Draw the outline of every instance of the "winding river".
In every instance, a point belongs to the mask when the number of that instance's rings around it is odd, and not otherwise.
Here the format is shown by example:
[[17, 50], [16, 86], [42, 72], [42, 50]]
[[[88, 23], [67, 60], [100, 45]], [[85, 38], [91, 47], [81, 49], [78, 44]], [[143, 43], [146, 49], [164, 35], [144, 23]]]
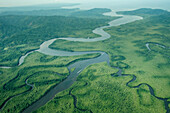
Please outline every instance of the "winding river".
[[[145, 44], [147, 48], [149, 51], [149, 52], [153, 50], [150, 48], [150, 44], [152, 44], [164, 49], [170, 49], [170, 47], [168, 47], [164, 45], [154, 42], [148, 42]], [[163, 56], [170, 58], [170, 56], [166, 55]]]
[[[86, 42], [92, 42], [105, 40], [111, 37], [112, 36], [103, 30], [106, 28], [108, 28], [113, 26], [117, 26], [132, 22], [142, 19], [142, 17], [136, 16], [123, 16], [123, 17], [112, 21], [108, 23], [108, 26], [104, 26], [97, 28], [94, 31], [93, 29], [93, 33], [100, 35], [102, 37], [92, 38], [94, 39], [76, 38], [70, 38], [72, 37], [64, 38], [58, 38], [49, 40], [40, 45], [40, 49], [39, 50], [35, 50], [37, 51], [44, 54], [48, 55], [57, 56], [71, 56], [87, 54], [99, 53], [101, 54], [99, 57], [86, 60], [79, 61], [75, 63], [68, 66], [68, 70], [69, 70], [70, 73], [66, 80], [65, 80], [51, 90], [44, 96], [36, 102], [23, 111], [23, 113], [29, 113], [35, 110], [44, 105], [50, 100], [54, 98], [54, 97], [57, 93], [69, 88], [76, 80], [77, 76], [88, 66], [92, 64], [103, 62], [107, 62], [109, 66], [109, 57], [107, 53], [100, 51], [93, 51], [75, 52], [70, 52], [57, 50], [51, 49], [49, 47], [53, 42], [59, 39], [71, 41]], [[115, 14], [116, 13], [112, 12], [105, 15], [115, 16]], [[73, 68], [75, 68], [75, 69], [72, 73], [70, 70]]]
[[[122, 16], [122, 18], [119, 18], [110, 22], [109, 22], [107, 26], [103, 26], [95, 29], [94, 31], [93, 29], [93, 33], [100, 35], [100, 37], [92, 38], [94, 39], [76, 38], [69, 37], [65, 38], [57, 38], [46, 41], [40, 45], [40, 49], [36, 50], [35, 51], [37, 51], [46, 55], [59, 56], [71, 56], [89, 54], [100, 53], [100, 56], [96, 58], [89, 59], [80, 61], [78, 61], [68, 66], [68, 69], [70, 73], [68, 77], [62, 82], [49, 91], [49, 92], [37, 101], [23, 111], [23, 113], [29, 113], [34, 111], [40, 107], [44, 105], [52, 99], [54, 98], [57, 93], [67, 89], [75, 82], [78, 75], [88, 66], [92, 64], [103, 62], [107, 62], [107, 63], [110, 67], [109, 60], [109, 55], [106, 53], [102, 51], [88, 51], [72, 52], [56, 50], [49, 48], [49, 44], [50, 46], [54, 41], [61, 40], [75, 41], [82, 42], [92, 42], [105, 40], [111, 37], [112, 36], [103, 30], [106, 28], [108, 28], [113, 26], [117, 26], [132, 22], [143, 19], [142, 17], [136, 16], [129, 16], [118, 15], [113, 11], [111, 12], [106, 13], [103, 15], [114, 16]], [[158, 97], [155, 96], [153, 89], [151, 86], [147, 85], [149, 87], [151, 95], [152, 95], [159, 99], [164, 101], [165, 105], [165, 109], [167, 110], [167, 113], [169, 112], [168, 103], [168, 99], [165, 99]], [[32, 51], [23, 56], [19, 59], [19, 64], [17, 65], [21, 65], [24, 61], [25, 58], [30, 54], [34, 52], [34, 51]], [[127, 75], [122, 75], [122, 73], [121, 69], [117, 67], [112, 67], [120, 70], [116, 73], [120, 76], [129, 76]], [[136, 76], [134, 76], [134, 78], [126, 84], [129, 88], [130, 86], [128, 84], [133, 81], [136, 80]], [[29, 80], [27, 79], [26, 78], [25, 82], [27, 85], [33, 88], [34, 86], [26, 82]], [[74, 72], [70, 70], [73, 68], [75, 68]], [[0, 67], [3, 68], [12, 68], [10, 67]], [[130, 87], [132, 88], [137, 88], [137, 86], [135, 87]], [[148, 47], [149, 47], [149, 45], [145, 45]], [[12, 99], [14, 97], [13, 95]]]
[[164, 49], [170, 49], [170, 47], [168, 47], [164, 45], [154, 42], [148, 42], [147, 41], [146, 46], [149, 51], [151, 51], [150, 44], [153, 44], [160, 47]]

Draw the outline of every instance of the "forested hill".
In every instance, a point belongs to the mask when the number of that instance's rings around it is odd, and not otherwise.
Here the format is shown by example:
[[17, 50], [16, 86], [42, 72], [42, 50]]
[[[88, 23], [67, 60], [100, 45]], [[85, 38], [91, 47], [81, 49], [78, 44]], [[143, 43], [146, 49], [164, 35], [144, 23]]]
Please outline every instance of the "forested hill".
[[40, 10], [24, 11], [5, 11], [0, 13], [1, 16], [8, 15], [20, 15], [35, 16], [55, 16], [53, 15], [58, 16], [71, 16], [78, 17], [99, 18], [108, 18], [102, 15], [104, 14], [102, 13], [109, 12], [112, 10], [105, 8], [96, 8], [88, 10], [81, 10], [77, 8], [73, 9], [65, 9], [59, 8], [61, 9], [56, 9], [44, 10]]
[[79, 9], [75, 8], [77, 9], [55, 9], [43, 10], [39, 10], [25, 11], [7, 11], [0, 13], [0, 15], [3, 15], [1, 16], [6, 15], [21, 15], [36, 16], [52, 16], [56, 15], [61, 16], [68, 16], [73, 13], [79, 11]]
[[57, 16], [17, 16], [13, 15], [15, 16], [0, 16], [0, 65], [16, 65], [20, 56], [33, 49], [37, 49], [41, 43], [47, 40], [57, 37], [81, 37], [85, 38], [90, 37], [96, 37], [96, 35], [92, 33], [93, 32], [91, 31], [100, 26], [106, 25], [111, 19], [97, 19], [69, 17]]
[[75, 12], [70, 15], [72, 16], [85, 17], [99, 17], [97, 18], [102, 17], [103, 17], [103, 13], [112, 11], [110, 9], [102, 8], [94, 8], [94, 9], [79, 11]]
[[152, 16], [164, 15], [168, 14], [166, 15], [170, 14], [170, 12], [166, 11], [167, 10], [157, 9], [146, 8], [142, 8], [140, 9], [139, 9], [131, 11], [120, 11], [116, 12], [119, 14], [130, 15], [137, 15], [145, 17]]
[[[155, 32], [154, 36], [152, 33], [148, 33], [147, 35], [156, 37], [158, 36], [156, 35], [164, 37], [163, 41], [160, 43], [167, 45], [170, 43], [170, 35], [169, 37], [170, 29], [169, 30], [170, 22], [170, 12], [166, 11], [167, 10], [158, 9], [142, 8], [143, 9], [139, 9], [131, 11], [124, 11], [116, 12], [120, 14], [131, 15], [139, 15], [144, 17], [143, 21], [137, 23], [141, 23], [140, 24], [135, 26], [137, 30], [138, 29], [142, 30], [144, 29], [148, 27], [149, 27], [155, 30], [161, 34], [161, 35], [156, 34]], [[139, 32], [143, 34], [147, 32], [145, 31], [141, 31], [142, 32]], [[142, 26], [144, 26], [145, 24], [145, 28], [142, 28]], [[129, 30], [130, 32], [128, 33], [131, 33], [130, 28]]]

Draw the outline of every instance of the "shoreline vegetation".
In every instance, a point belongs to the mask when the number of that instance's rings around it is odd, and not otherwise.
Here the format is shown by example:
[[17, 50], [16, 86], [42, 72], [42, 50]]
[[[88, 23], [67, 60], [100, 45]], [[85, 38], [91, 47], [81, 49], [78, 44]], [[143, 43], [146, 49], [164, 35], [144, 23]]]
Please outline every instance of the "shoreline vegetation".
[[[103, 41], [86, 43], [82, 42], [75, 42], [62, 40], [53, 43], [50, 48], [69, 51], [105, 51], [110, 57], [110, 67], [105, 63], [94, 64], [89, 66], [81, 72], [76, 81], [70, 88], [57, 94], [54, 99], [35, 111], [36, 112], [90, 112], [114, 112], [118, 113], [125, 112], [130, 112], [135, 113], [139, 111], [146, 112], [169, 112], [170, 94], [169, 76], [170, 58], [165, 56], [170, 56], [170, 51], [169, 47], [170, 39], [169, 29], [170, 21], [169, 22], [170, 13], [162, 10], [148, 9], [138, 9], [140, 10], [120, 12], [122, 14], [131, 14], [143, 16], [144, 20], [105, 29], [105, 31], [111, 34], [111, 38]], [[4, 28], [0, 30], [1, 42], [0, 50], [2, 51], [1, 57], [0, 65], [6, 65], [15, 66], [20, 55], [23, 54], [32, 49], [37, 49], [40, 44], [45, 40], [50, 40], [47, 37], [60, 37], [61, 34], [56, 34], [61, 32], [64, 37], [85, 37], [83, 36], [97, 37], [91, 32], [94, 28], [105, 25], [111, 18], [103, 18], [98, 15], [95, 17], [85, 18], [82, 15], [92, 12], [92, 14], [99, 12], [104, 13], [100, 10], [95, 9], [88, 12], [89, 11], [76, 14], [80, 17], [62, 17], [58, 16], [48, 17], [41, 17], [19, 16], [0, 16], [0, 23]], [[69, 73], [67, 66], [78, 61], [88, 59], [99, 57], [99, 54], [91, 54], [78, 56], [64, 57], [60, 57], [44, 55], [35, 51], [33, 54], [28, 55], [23, 64], [20, 66], [9, 69], [0, 69], [0, 101], [1, 106], [5, 100], [12, 96], [25, 92], [25, 95], [19, 95], [7, 102], [1, 112], [20, 112], [27, 107], [40, 98], [53, 87], [65, 79]], [[51, 18], [56, 19], [61, 22], [60, 19], [69, 22], [65, 24], [61, 23], [57, 23], [44, 30], [47, 31], [42, 34], [43, 29], [40, 29], [51, 23]], [[167, 105], [165, 107], [165, 101], [157, 99], [150, 93], [150, 89], [154, 91], [155, 96], [163, 98], [166, 98]], [[118, 71], [117, 69], [113, 69], [112, 67], [119, 67], [122, 71], [123, 76], [115, 75]], [[33, 33], [27, 37], [33, 37], [27, 39], [23, 33]], [[150, 43], [150, 52], [146, 46], [146, 43]], [[25, 84], [26, 81], [35, 87], [30, 89], [31, 86]], [[55, 31], [47, 33], [49, 29]], [[165, 46], [166, 48], [156, 45], [158, 44]], [[21, 20], [19, 25], [17, 19]], [[61, 29], [56, 27], [61, 25]], [[23, 31], [18, 33], [13, 33], [18, 31]], [[32, 43], [28, 47], [28, 45], [31, 41]], [[133, 75], [131, 76], [124, 77], [127, 75]], [[14, 19], [14, 23], [10, 22]], [[46, 24], [42, 22], [46, 20]], [[7, 21], [9, 25], [5, 25]], [[21, 37], [16, 40], [19, 35]], [[69, 31], [68, 34], [64, 31]], [[10, 56], [16, 53], [15, 56]], [[34, 36], [35, 40], [32, 40]], [[41, 38], [45, 36], [46, 38]], [[29, 43], [24, 43], [28, 41]]]

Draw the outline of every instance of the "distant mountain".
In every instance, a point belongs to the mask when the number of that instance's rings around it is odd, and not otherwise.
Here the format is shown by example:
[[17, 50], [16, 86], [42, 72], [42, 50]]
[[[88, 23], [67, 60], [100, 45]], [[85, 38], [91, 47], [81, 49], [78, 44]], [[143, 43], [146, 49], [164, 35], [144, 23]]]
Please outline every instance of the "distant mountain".
[[0, 13], [1, 16], [4, 15], [2, 16], [7, 15], [20, 15], [35, 16], [52, 16], [57, 15], [64, 16], [68, 16], [74, 12], [79, 11], [79, 9], [52, 9], [48, 10], [40, 10], [26, 11], [8, 11]]
[[100, 16], [104, 13], [106, 12], [110, 12], [112, 10], [105, 8], [93, 8], [95, 9], [85, 10], [84, 10], [77, 12], [72, 13], [71, 15], [74, 16], [86, 17], [93, 16]]
[[96, 8], [88, 10], [81, 10], [77, 8], [73, 9], [67, 9], [59, 8], [57, 9], [52, 9], [40, 10], [24, 11], [8, 11], [0, 13], [0, 16], [9, 15], [19, 15], [34, 16], [67, 16], [82, 17], [95, 18], [102, 17], [106, 17], [102, 15], [104, 14], [103, 13], [111, 11], [110, 9], [102, 8]]
[[12, 12], [16, 11], [20, 11], [18, 12], [22, 11], [26, 11], [41, 10], [47, 10], [54, 9], [58, 9], [62, 7], [71, 6], [77, 5], [79, 4], [74, 4], [68, 3], [70, 4], [66, 3], [60, 3], [56, 4], [44, 4], [40, 5], [26, 6], [12, 7], [0, 7], [0, 12], [2, 13], [3, 12], [14, 11]]
[[131, 11], [120, 11], [116, 13], [120, 14], [129, 15], [134, 15], [147, 16], [155, 16], [153, 15], [157, 16], [155, 15], [161, 15], [170, 13], [170, 12], [166, 11], [167, 10], [157, 9], [146, 8], [143, 8], [139, 9]]

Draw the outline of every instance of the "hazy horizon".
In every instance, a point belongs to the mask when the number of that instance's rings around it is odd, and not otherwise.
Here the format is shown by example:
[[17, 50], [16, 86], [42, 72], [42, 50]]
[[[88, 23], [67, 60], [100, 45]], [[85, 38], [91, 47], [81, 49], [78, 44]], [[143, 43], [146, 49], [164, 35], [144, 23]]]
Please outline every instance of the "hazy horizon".
[[170, 10], [169, 6], [170, 2], [170, 0], [141, 0], [143, 1], [135, 0], [106, 0], [108, 1], [102, 0], [80, 0], [82, 1], [78, 0], [71, 1], [69, 0], [11, 0], [0, 0], [0, 7], [9, 7], [24, 6], [28, 6], [42, 4], [49, 4], [66, 3], [78, 3], [82, 4], [78, 6], [74, 6], [76, 7], [84, 9], [95, 8], [93, 7], [100, 8], [109, 8], [117, 10], [131, 9], [142, 8], [142, 7], [149, 8], [159, 8], [163, 9]]

